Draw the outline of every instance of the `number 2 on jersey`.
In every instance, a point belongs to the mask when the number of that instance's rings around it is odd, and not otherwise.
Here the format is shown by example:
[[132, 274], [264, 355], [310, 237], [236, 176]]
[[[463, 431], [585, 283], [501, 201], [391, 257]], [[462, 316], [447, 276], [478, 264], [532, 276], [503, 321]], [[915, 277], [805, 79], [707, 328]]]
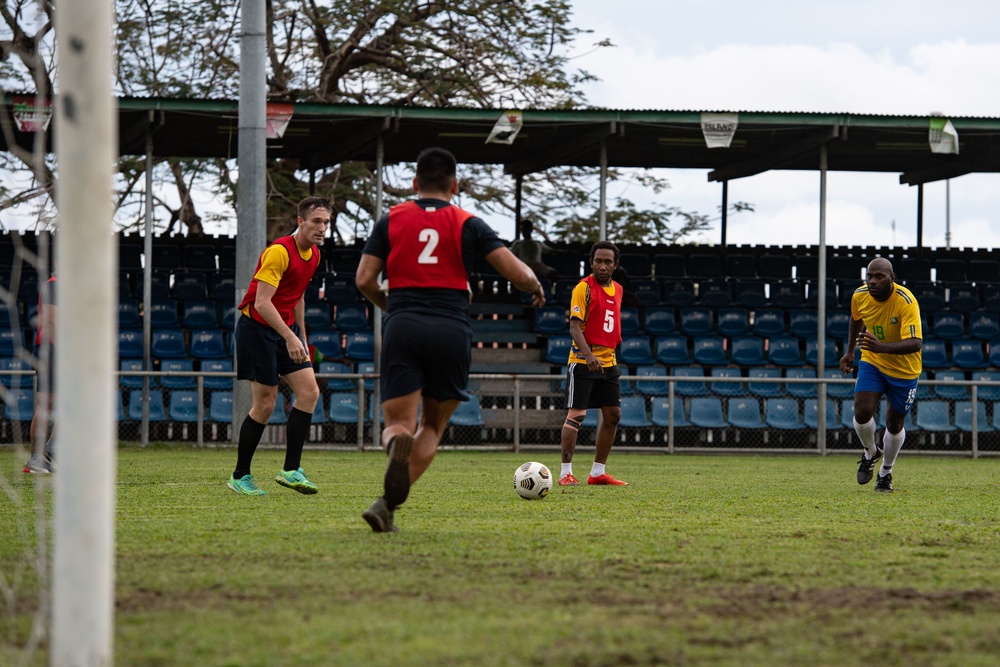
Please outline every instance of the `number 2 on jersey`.
[[419, 264], [438, 264], [438, 258], [433, 254], [439, 241], [439, 236], [437, 230], [430, 228], [421, 229], [418, 235], [418, 240], [426, 245], [420, 253], [417, 260]]

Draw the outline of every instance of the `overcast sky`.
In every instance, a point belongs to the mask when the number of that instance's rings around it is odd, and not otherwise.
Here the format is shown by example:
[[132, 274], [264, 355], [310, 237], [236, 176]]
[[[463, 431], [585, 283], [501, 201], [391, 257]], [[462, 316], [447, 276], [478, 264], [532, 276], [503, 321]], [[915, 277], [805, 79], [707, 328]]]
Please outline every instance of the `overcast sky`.
[[[575, 25], [595, 31], [580, 38], [573, 64], [600, 77], [603, 81], [584, 87], [591, 105], [623, 109], [827, 112], [922, 115], [937, 111], [953, 116], [999, 116], [1000, 108], [1000, 3], [980, 1], [939, 2], [878, 0], [793, 2], [721, 0], [709, 1], [573, 0]], [[886, 244], [913, 245], [916, 240], [916, 188], [899, 184], [897, 175], [831, 171], [828, 177], [827, 240], [830, 245]], [[771, 172], [729, 182], [729, 200], [754, 203], [755, 213], [729, 215], [728, 243], [807, 244], [818, 242], [819, 173]], [[1000, 247], [1000, 175], [967, 175], [950, 181], [951, 246]], [[721, 202], [721, 184], [708, 182], [704, 170], [658, 170], [672, 185], [656, 201], [712, 215]], [[924, 246], [945, 246], [946, 184], [940, 181], [924, 187]], [[606, 37], [616, 47], [595, 50], [592, 45]], [[718, 243], [717, 229], [704, 237], [705, 242]], [[641, 201], [637, 189], [627, 195]]]

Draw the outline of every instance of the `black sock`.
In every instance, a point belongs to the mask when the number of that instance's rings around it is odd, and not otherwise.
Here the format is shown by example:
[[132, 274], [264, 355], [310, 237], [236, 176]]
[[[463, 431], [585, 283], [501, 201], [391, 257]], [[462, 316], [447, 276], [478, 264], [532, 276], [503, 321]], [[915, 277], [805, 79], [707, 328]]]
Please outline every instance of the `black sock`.
[[238, 459], [233, 475], [236, 480], [250, 473], [253, 456], [266, 427], [266, 424], [260, 424], [247, 415], [240, 429], [238, 445]]
[[311, 423], [312, 414], [293, 407], [288, 415], [286, 427], [287, 444], [284, 471], [294, 471], [301, 467], [301, 457], [305, 441], [307, 439]]

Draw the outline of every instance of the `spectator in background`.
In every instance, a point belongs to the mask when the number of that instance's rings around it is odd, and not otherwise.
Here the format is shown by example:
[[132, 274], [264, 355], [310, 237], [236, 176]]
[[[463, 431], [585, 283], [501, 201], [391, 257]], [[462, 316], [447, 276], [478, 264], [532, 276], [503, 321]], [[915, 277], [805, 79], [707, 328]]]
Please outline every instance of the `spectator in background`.
[[250, 381], [253, 397], [253, 404], [239, 431], [237, 464], [227, 486], [236, 493], [247, 495], [264, 495], [251, 474], [252, 459], [276, 404], [279, 378], [283, 378], [296, 397], [287, 419], [285, 464], [274, 479], [279, 484], [304, 494], [317, 494], [317, 486], [309, 480], [301, 466], [301, 455], [319, 395], [319, 389], [304, 334], [304, 294], [320, 262], [319, 245], [323, 244], [333, 208], [326, 200], [319, 197], [307, 197], [299, 203], [297, 213], [298, 228], [294, 234], [278, 238], [263, 251], [248, 289], [238, 308], [240, 312], [234, 333], [237, 379]]
[[33, 474], [47, 474], [53, 472], [54, 446], [55, 433], [48, 434], [50, 419], [55, 403], [55, 373], [58, 314], [56, 296], [57, 277], [53, 274], [39, 291], [38, 322], [34, 344], [34, 355], [44, 373], [38, 373], [34, 410], [29, 433], [31, 451], [28, 461], [24, 464], [23, 472]]
[[[555, 252], [554, 249], [542, 242], [533, 239], [534, 224], [531, 219], [526, 218], [521, 221], [520, 227], [522, 238], [514, 242], [510, 249], [515, 256], [530, 267], [539, 280], [544, 279], [554, 282], [559, 277], [556, 269], [544, 263], [543, 258], [544, 253]], [[546, 240], [551, 242], [544, 230], [538, 230]]]

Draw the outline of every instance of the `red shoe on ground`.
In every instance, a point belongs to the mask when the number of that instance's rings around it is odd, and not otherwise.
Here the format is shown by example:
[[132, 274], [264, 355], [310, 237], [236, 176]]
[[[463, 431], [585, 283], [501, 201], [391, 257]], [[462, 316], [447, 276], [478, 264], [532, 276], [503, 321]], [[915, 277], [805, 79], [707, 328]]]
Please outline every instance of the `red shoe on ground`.
[[561, 486], [574, 486], [581, 485], [577, 478], [571, 474], [567, 474], [559, 480], [558, 484]]
[[599, 476], [588, 476], [588, 485], [602, 485], [625, 486], [629, 484], [624, 481], [618, 480], [607, 473], [605, 473]]

